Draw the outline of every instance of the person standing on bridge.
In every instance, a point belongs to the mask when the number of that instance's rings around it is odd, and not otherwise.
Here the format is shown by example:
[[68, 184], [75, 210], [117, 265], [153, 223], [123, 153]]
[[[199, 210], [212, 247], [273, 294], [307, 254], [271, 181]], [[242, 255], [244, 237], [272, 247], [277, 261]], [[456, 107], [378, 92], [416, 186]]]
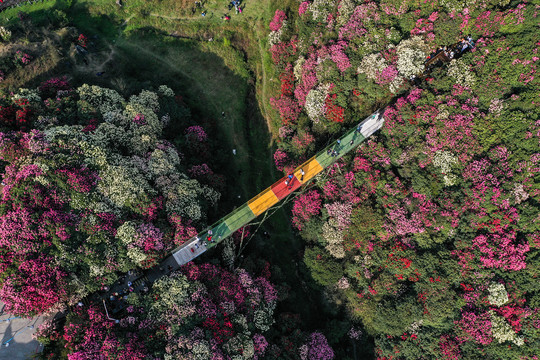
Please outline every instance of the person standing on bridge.
[[285, 185], [287, 186], [291, 183], [293, 178], [293, 174], [289, 174], [287, 177], [286, 181], [285, 179]]
[[300, 181], [303, 181], [305, 172], [304, 171], [303, 169], [300, 169], [300, 172], [301, 176]]

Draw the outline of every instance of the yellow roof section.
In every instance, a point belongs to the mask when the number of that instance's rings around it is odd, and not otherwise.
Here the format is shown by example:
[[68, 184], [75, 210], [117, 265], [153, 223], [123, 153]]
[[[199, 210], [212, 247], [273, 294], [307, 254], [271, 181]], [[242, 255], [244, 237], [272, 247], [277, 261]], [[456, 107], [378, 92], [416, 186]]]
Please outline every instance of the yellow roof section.
[[[306, 182], [323, 170], [322, 166], [316, 161], [315, 156], [308, 160], [296, 169], [294, 173], [296, 177], [302, 184]], [[301, 170], [305, 171], [302, 179], [302, 177]]]
[[247, 203], [249, 207], [256, 216], [257, 216], [264, 212], [269, 208], [275, 204], [279, 202], [279, 200], [270, 187], [266, 189]]

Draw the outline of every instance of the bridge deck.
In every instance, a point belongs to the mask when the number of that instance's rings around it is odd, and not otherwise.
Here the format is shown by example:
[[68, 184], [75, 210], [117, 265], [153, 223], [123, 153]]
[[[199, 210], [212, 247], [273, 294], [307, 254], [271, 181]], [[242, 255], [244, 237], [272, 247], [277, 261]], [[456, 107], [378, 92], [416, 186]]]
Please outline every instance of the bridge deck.
[[244, 226], [299, 188], [324, 169], [332, 165], [340, 158], [355, 148], [382, 126], [384, 121], [380, 110], [367, 118], [357, 126], [346, 133], [342, 137], [296, 168], [293, 172], [292, 181], [284, 182], [289, 178], [286, 176], [282, 178], [243, 205], [221, 219], [210, 227], [212, 232], [211, 241], [206, 240], [209, 235], [207, 231], [202, 232], [196, 237], [191, 239], [173, 251], [172, 256], [166, 259], [170, 264], [172, 258], [176, 263], [175, 268], [189, 262], [229, 236], [237, 230]]

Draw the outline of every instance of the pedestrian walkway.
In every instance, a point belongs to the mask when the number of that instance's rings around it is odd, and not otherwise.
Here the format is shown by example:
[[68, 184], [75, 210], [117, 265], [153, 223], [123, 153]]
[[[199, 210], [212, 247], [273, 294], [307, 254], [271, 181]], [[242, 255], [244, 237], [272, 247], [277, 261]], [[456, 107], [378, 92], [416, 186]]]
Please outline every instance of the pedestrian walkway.
[[51, 317], [43, 316], [31, 318], [22, 318], [3, 312], [4, 304], [0, 302], [0, 334], [1, 343], [0, 344], [0, 359], [19, 360], [28, 359], [37, 353], [42, 352], [42, 346], [32, 336], [38, 326]]

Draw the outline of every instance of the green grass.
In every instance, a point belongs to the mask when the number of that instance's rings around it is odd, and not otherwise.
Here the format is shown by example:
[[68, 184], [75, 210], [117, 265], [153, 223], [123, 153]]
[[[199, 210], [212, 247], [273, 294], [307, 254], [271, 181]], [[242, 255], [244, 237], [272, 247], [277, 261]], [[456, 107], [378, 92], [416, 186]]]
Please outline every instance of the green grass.
[[18, 13], [21, 12], [29, 13], [30, 17], [34, 20], [39, 19], [43, 16], [43, 11], [53, 8], [56, 4], [56, 0], [48, 0], [31, 5], [29, 4], [24, 4], [21, 6], [8, 9], [0, 13], [0, 19], [2, 19], [1, 24], [6, 25], [12, 23], [18, 19]]

